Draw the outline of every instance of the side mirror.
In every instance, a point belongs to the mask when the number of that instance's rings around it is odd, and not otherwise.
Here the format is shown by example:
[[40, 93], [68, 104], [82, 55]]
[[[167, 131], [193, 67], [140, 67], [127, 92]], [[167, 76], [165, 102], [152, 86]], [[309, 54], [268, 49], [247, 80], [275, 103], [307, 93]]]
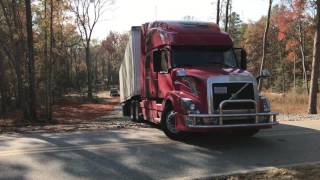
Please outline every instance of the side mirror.
[[256, 78], [258, 83], [260, 80], [261, 79], [266, 79], [270, 77], [271, 77], [271, 72], [267, 69], [263, 69], [260, 75]]
[[237, 60], [239, 65], [241, 69], [246, 70], [247, 68], [247, 55], [246, 51], [242, 48], [234, 48]]

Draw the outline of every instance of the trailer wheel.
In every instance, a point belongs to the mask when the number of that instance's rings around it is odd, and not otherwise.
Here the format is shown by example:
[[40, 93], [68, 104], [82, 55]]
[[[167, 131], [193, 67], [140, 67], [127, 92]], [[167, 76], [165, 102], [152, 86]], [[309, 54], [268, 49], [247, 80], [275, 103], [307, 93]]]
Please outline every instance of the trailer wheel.
[[125, 102], [122, 106], [122, 112], [123, 116], [130, 116], [131, 106], [129, 102]]
[[138, 118], [137, 119], [138, 114], [137, 113], [138, 109], [136, 105], [136, 102], [134, 101], [133, 100], [130, 104], [130, 117], [131, 121], [136, 122]]
[[139, 102], [135, 101], [133, 101], [131, 102], [130, 111], [130, 117], [131, 121], [136, 122], [141, 122], [143, 121], [143, 117], [139, 114], [141, 114], [139, 111], [140, 107], [139, 106]]
[[180, 131], [180, 132], [176, 129], [176, 125], [175, 114], [177, 114], [173, 111], [172, 107], [168, 106], [169, 107], [166, 107], [163, 113], [165, 114], [162, 117], [161, 123], [161, 127], [165, 134], [170, 138], [174, 140], [181, 140], [185, 138], [186, 136], [186, 134], [185, 133]]

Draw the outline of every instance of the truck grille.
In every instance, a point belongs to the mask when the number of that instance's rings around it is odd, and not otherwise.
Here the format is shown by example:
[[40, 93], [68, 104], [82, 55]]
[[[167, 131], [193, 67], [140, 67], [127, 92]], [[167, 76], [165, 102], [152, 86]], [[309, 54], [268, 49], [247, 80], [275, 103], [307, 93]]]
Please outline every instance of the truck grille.
[[[212, 84], [214, 110], [218, 110], [219, 106], [222, 101], [227, 100], [234, 94], [247, 84], [248, 83], [219, 83], [215, 84]], [[254, 100], [254, 94], [253, 85], [254, 84], [250, 83], [232, 100], [241, 99], [239, 100], [245, 99], [249, 99]], [[253, 103], [248, 102], [246, 103], [234, 103], [226, 104], [223, 109], [226, 110], [250, 109], [251, 109], [255, 108]]]

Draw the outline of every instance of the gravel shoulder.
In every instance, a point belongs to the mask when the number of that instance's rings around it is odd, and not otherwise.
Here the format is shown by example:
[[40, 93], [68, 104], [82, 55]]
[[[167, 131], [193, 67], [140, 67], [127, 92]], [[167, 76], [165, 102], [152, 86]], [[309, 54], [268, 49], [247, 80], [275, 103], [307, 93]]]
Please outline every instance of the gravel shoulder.
[[268, 170], [264, 171], [250, 172], [251, 173], [235, 174], [231, 175], [214, 177], [210, 178], [206, 178], [204, 179], [223, 180], [254, 180], [252, 179], [259, 180], [267, 179], [288, 180], [312, 180], [319, 179], [320, 177], [320, 164], [308, 164], [310, 165], [305, 165], [289, 167], [285, 168], [272, 168]]
[[277, 120], [282, 121], [293, 121], [310, 120], [320, 120], [320, 114], [297, 114], [291, 113], [293, 114], [281, 114], [277, 116]]

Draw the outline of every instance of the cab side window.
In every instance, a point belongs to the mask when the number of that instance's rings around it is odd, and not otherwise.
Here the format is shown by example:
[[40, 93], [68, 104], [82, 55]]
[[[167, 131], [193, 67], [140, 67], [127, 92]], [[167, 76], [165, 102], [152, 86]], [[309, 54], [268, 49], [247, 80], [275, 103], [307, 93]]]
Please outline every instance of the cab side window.
[[168, 64], [168, 51], [166, 50], [162, 50], [161, 53], [161, 66], [160, 71], [163, 72], [168, 72], [169, 67]]
[[153, 51], [153, 66], [154, 72], [159, 72], [161, 68], [161, 52], [160, 50], [157, 50]]
[[166, 50], [158, 50], [153, 52], [153, 59], [154, 71], [157, 72], [168, 72], [169, 67], [168, 64], [168, 51]]

